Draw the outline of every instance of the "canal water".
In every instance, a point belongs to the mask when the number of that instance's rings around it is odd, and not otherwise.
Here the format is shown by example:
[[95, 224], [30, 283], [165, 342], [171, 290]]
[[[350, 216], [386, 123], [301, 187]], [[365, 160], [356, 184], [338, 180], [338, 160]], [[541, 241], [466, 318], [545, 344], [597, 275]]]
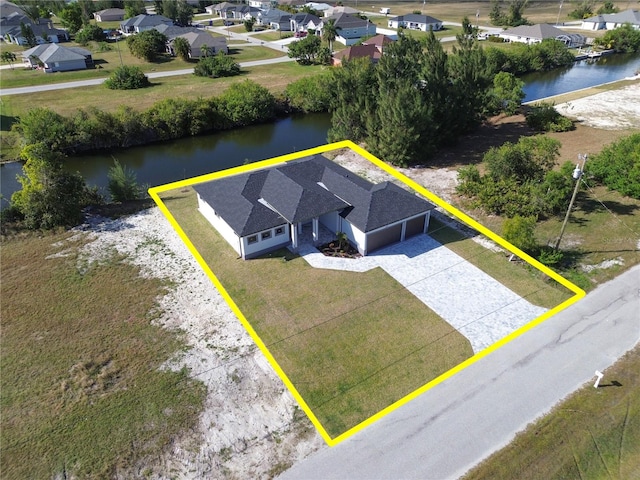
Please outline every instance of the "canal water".
[[[106, 196], [107, 172], [115, 157], [122, 164], [136, 172], [138, 182], [145, 185], [155, 186], [204, 174], [255, 161], [291, 153], [325, 144], [330, 123], [329, 114], [294, 115], [271, 123], [157, 144], [104, 153], [74, 157], [66, 163], [71, 171], [79, 171], [90, 185], [96, 185]], [[605, 56], [594, 62], [581, 61], [570, 67], [523, 76], [526, 102], [633, 76], [640, 68], [640, 54]], [[1, 194], [0, 206], [5, 208], [12, 193], [20, 188], [15, 176], [22, 172], [21, 164], [16, 162], [0, 166]]]

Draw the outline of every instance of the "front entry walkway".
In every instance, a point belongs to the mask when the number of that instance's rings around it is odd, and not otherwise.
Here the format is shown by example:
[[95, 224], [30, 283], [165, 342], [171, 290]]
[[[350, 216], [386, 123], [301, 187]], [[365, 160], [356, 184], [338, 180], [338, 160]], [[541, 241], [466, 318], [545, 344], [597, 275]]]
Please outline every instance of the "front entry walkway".
[[368, 256], [355, 259], [325, 257], [309, 242], [301, 241], [298, 252], [313, 267], [347, 271], [362, 272], [378, 267], [384, 270], [468, 339], [476, 353], [496, 342], [546, 312], [546, 308], [533, 305], [429, 236], [424, 234], [381, 249]]

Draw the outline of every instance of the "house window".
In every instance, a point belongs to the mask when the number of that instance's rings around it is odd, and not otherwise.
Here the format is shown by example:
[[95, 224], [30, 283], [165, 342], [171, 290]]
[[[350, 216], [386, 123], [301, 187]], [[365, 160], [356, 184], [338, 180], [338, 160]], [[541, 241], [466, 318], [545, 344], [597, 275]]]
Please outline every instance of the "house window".
[[271, 238], [271, 231], [261, 232], [261, 239], [263, 240], [267, 240], [265, 239]]
[[258, 239], [257, 235], [253, 235], [247, 238], [248, 245], [249, 244], [253, 244], [257, 242], [258, 240]]
[[279, 227], [275, 229], [275, 234], [276, 236], [284, 234], [284, 227]]

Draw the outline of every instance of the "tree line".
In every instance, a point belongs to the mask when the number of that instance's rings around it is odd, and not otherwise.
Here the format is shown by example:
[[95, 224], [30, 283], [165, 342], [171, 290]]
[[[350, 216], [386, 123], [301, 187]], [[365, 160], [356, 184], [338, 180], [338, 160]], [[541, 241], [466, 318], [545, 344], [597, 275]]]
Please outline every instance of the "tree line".
[[98, 108], [79, 109], [73, 115], [66, 117], [44, 107], [34, 108], [24, 115], [14, 127], [21, 135], [26, 145], [40, 144], [53, 151], [66, 155], [105, 149], [123, 148], [235, 128], [273, 120], [279, 111], [279, 103], [270, 91], [254, 82], [247, 80], [232, 85], [222, 94], [216, 97], [196, 99], [169, 98], [158, 102], [145, 111], [137, 111], [128, 106], [121, 106], [116, 112], [107, 112]]

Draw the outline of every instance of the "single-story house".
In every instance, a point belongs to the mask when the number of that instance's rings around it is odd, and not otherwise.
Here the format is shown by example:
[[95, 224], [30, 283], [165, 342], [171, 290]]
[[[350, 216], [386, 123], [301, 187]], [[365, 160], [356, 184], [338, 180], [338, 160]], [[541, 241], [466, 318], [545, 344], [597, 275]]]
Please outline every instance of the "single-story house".
[[443, 22], [431, 16], [418, 14], [409, 14], [395, 17], [388, 20], [388, 27], [396, 29], [403, 28], [427, 32], [431, 30], [436, 31], [443, 29]]
[[119, 21], [124, 20], [125, 13], [126, 13], [124, 9], [116, 8], [108, 8], [110, 9], [105, 9], [94, 13], [94, 17], [96, 22]]
[[248, 0], [248, 2], [247, 2], [249, 6], [257, 8], [261, 10], [266, 10], [270, 8], [277, 3], [277, 2], [270, 0]]
[[69, 36], [66, 30], [55, 28], [51, 20], [47, 19], [40, 19], [33, 21], [23, 13], [17, 12], [13, 12], [4, 17], [0, 18], [0, 34], [5, 41], [19, 45], [27, 45], [27, 39], [22, 35], [21, 23], [30, 27], [34, 34], [38, 44], [55, 43], [69, 41]]
[[293, 7], [301, 7], [305, 5], [306, 1], [307, 0], [277, 0], [277, 5]]
[[581, 28], [588, 30], [600, 30], [604, 29], [608, 30], [612, 30], [621, 26], [627, 23], [631, 24], [633, 28], [640, 29], [640, 11], [638, 10], [629, 9], [622, 12], [611, 14], [604, 14], [595, 16], [582, 20]]
[[532, 44], [539, 43], [546, 39], [555, 39], [563, 42], [568, 47], [579, 47], [585, 45], [587, 40], [585, 36], [578, 34], [565, 32], [549, 24], [538, 24], [534, 25], [524, 25], [503, 31], [498, 36], [509, 42], [516, 42], [528, 44]]
[[352, 15], [345, 13], [340, 13], [326, 18], [325, 23], [332, 19], [336, 20], [334, 24], [337, 31], [336, 41], [342, 43], [347, 46], [351, 46], [358, 42], [364, 37], [371, 37], [376, 35], [376, 25], [371, 22], [367, 19], [363, 19], [358, 16]]
[[161, 15], [155, 15], [141, 14], [123, 21], [120, 25], [120, 30], [125, 34], [134, 34], [153, 29], [158, 26], [163, 24], [168, 25], [173, 25], [173, 21], [170, 19]]
[[326, 3], [312, 2], [307, 2], [304, 6], [309, 8], [317, 12], [322, 12], [324, 15], [324, 12], [333, 8], [332, 6]]
[[341, 65], [345, 61], [357, 58], [369, 58], [373, 63], [377, 63], [381, 59], [382, 54], [374, 44], [353, 45], [334, 54], [332, 60], [332, 65], [335, 66]]
[[57, 44], [42, 44], [22, 52], [22, 57], [25, 65], [32, 68], [41, 67], [46, 73], [77, 70], [81, 70], [93, 67], [93, 61], [91, 51], [77, 47], [64, 47]]
[[252, 18], [257, 18], [258, 14], [261, 13], [260, 9], [246, 5], [238, 5], [229, 7], [225, 9], [221, 9], [219, 13], [220, 16], [225, 19], [248, 20]]
[[209, 14], [217, 14], [221, 16], [220, 12], [230, 7], [234, 6], [235, 5], [229, 2], [221, 2], [223, 3], [213, 4], [205, 7], [205, 11]]
[[299, 246], [299, 236], [304, 226], [311, 225], [314, 242], [318, 242], [320, 223], [332, 232], [343, 232], [362, 255], [427, 231], [431, 212], [434, 207], [431, 203], [390, 182], [373, 184], [321, 155], [314, 155], [278, 166], [226, 177], [195, 185], [199, 210], [243, 259], [255, 257], [288, 245], [295, 251]]
[[388, 36], [381, 34], [376, 35], [376, 36], [369, 38], [362, 42], [363, 45], [374, 45], [379, 52], [383, 53], [386, 46], [394, 42], [395, 40]]
[[258, 14], [257, 19], [257, 24], [264, 26], [273, 30], [290, 31], [291, 27], [290, 21], [293, 14], [277, 9], [270, 9]]
[[360, 11], [352, 7], [344, 6], [336, 6], [329, 9], [324, 10], [324, 16], [327, 17], [344, 13], [352, 15], [358, 15]]
[[184, 38], [189, 44], [190, 49], [189, 58], [194, 59], [199, 59], [202, 55], [203, 45], [208, 48], [209, 55], [216, 54], [220, 52], [228, 53], [227, 41], [226, 37], [215, 37], [203, 31], [189, 31], [179, 35], [172, 36], [170, 40], [167, 43], [167, 51], [172, 55], [176, 55], [174, 48], [174, 42], [176, 38]]
[[315, 15], [308, 13], [296, 13], [291, 16], [290, 20], [290, 31], [295, 32], [306, 31], [309, 29], [309, 25], [317, 25], [321, 23], [319, 18]]

